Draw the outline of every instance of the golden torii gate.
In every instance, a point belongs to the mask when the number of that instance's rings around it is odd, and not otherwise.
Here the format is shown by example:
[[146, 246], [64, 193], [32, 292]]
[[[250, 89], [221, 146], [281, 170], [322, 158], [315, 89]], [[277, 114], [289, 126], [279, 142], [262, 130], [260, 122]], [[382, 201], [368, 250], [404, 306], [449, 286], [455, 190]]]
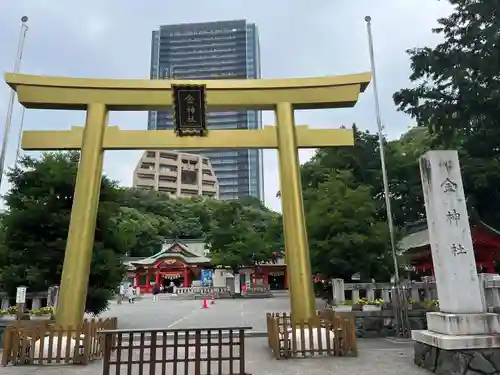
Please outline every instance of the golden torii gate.
[[[217, 80], [195, 81], [161, 80], [91, 79], [38, 76], [7, 73], [5, 78], [10, 87], [17, 91], [19, 102], [27, 108], [67, 110], [87, 110], [85, 127], [75, 127], [68, 131], [23, 131], [22, 146], [24, 150], [58, 150], [81, 149], [81, 157], [77, 177], [62, 274], [58, 309], [56, 313], [56, 322], [68, 326], [77, 326], [82, 322], [90, 268], [99, 197], [104, 150], [247, 148], [278, 149], [283, 219], [292, 315], [294, 319], [307, 320], [315, 316], [315, 308], [300, 176], [298, 148], [313, 148], [337, 146], [352, 146], [354, 142], [352, 129], [310, 129], [306, 126], [296, 127], [294, 123], [294, 109], [340, 108], [353, 107], [371, 79], [370, 73], [315, 78], [247, 80]], [[127, 131], [107, 125], [108, 111], [138, 111], [171, 108], [174, 102], [172, 94], [177, 85], [205, 85], [207, 107], [211, 110], [274, 110], [276, 115], [276, 126], [257, 130], [214, 130], [204, 137], [179, 137], [172, 131]]]

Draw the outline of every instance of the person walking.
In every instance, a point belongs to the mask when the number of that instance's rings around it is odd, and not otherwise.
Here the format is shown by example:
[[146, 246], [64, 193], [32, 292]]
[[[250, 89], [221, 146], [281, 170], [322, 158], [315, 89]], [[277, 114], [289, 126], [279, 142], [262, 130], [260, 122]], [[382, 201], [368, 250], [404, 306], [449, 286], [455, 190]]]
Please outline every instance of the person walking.
[[152, 289], [153, 299], [153, 303], [156, 303], [158, 300], [158, 294], [160, 293], [160, 289], [159, 285], [155, 283]]
[[121, 304], [123, 300], [125, 297], [125, 289], [123, 284], [120, 284], [119, 291], [118, 300], [118, 304]]
[[135, 294], [134, 291], [133, 287], [131, 287], [129, 286], [127, 290], [127, 295], [129, 303], [134, 303]]

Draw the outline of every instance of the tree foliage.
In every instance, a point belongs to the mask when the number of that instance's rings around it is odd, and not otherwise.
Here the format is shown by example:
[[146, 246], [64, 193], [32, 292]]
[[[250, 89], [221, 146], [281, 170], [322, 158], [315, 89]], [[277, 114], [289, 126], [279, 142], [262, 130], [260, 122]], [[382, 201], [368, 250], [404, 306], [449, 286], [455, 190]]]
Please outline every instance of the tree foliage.
[[[353, 125], [355, 143], [353, 147], [341, 147], [325, 148], [317, 151], [314, 157], [302, 167], [302, 184], [304, 191], [310, 188], [317, 188], [319, 184], [328, 180], [335, 171], [350, 170], [353, 184], [368, 187], [377, 209], [377, 217], [383, 221], [387, 220], [381, 165], [378, 135], [365, 131], [361, 131]], [[405, 223], [421, 219], [425, 213], [418, 166], [418, 158], [432, 147], [432, 138], [426, 129], [412, 128], [399, 139], [385, 143], [386, 164], [390, 189], [393, 219], [396, 226], [403, 227]]]
[[425, 217], [425, 210], [418, 159], [433, 147], [433, 138], [426, 128], [422, 128], [414, 127], [409, 130], [398, 139], [393, 141], [388, 142], [386, 162], [388, 172], [389, 186], [394, 224], [400, 228], [404, 228], [406, 224], [424, 219]]
[[[312, 263], [315, 271], [325, 274], [346, 277], [350, 273], [361, 272], [363, 277], [387, 280], [394, 270], [388, 231], [387, 217], [382, 177], [378, 135], [365, 131], [363, 132], [353, 125], [355, 143], [353, 147], [337, 147], [318, 150], [313, 158], [302, 166], [302, 177]], [[384, 143], [393, 220], [398, 240], [403, 233], [406, 224], [426, 218], [418, 162], [418, 158], [427, 151], [435, 146], [435, 137], [425, 128], [414, 127], [410, 129], [398, 139]], [[357, 248], [350, 245], [356, 241], [365, 241], [363, 245]], [[364, 260], [372, 259], [369, 266]]]
[[282, 223], [280, 215], [268, 210], [259, 203], [251, 200], [246, 200], [242, 202], [234, 201], [217, 205], [213, 213], [213, 220], [211, 228], [207, 234], [207, 243], [209, 247], [211, 259], [214, 264], [229, 267], [236, 273], [242, 267], [260, 264], [274, 260], [283, 250]]
[[312, 265], [314, 271], [326, 277], [337, 277], [350, 280], [352, 275], [359, 272], [366, 278], [379, 278], [385, 279], [390, 276], [390, 247], [387, 224], [378, 219], [376, 202], [373, 198], [370, 185], [358, 185], [352, 171], [327, 171], [316, 187], [306, 189], [304, 193], [305, 209]]
[[412, 72], [409, 79], [414, 83], [414, 87], [401, 90], [394, 94], [394, 100], [401, 110], [413, 116], [420, 126], [427, 126], [436, 136], [436, 142], [442, 147], [459, 149], [464, 179], [465, 188], [470, 204], [476, 208], [481, 216], [492, 225], [500, 226], [500, 194], [498, 190], [500, 183], [500, 127], [498, 123], [500, 116], [500, 78], [498, 71], [500, 56], [500, 15], [497, 2], [484, 0], [450, 0], [455, 10], [448, 16], [438, 20], [438, 26], [432, 31], [444, 38], [443, 42], [434, 47], [417, 48], [409, 50]]
[[[25, 156], [18, 167], [9, 172], [8, 177], [12, 186], [5, 198], [8, 211], [2, 216], [3, 238], [0, 257], [0, 281], [3, 290], [12, 295], [18, 285], [26, 285], [31, 292], [46, 291], [49, 286], [59, 284], [64, 256], [71, 209], [76, 172], [79, 160], [79, 153], [45, 153], [40, 160]], [[112, 218], [118, 214], [119, 206], [115, 204], [117, 196], [116, 184], [103, 176], [101, 183], [101, 204], [99, 208], [86, 309], [90, 312], [97, 313], [105, 308], [112, 291], [121, 280], [123, 275], [123, 268], [119, 257], [126, 248], [114, 246], [119, 240], [115, 234], [108, 229], [113, 227]]]

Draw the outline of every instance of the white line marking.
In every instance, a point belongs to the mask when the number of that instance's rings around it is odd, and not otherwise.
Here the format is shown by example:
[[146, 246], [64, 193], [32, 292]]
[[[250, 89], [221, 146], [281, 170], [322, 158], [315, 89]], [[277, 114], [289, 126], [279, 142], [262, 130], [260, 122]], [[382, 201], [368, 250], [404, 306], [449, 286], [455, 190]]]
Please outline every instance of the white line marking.
[[199, 310], [200, 309], [196, 309], [185, 315], [181, 318], [177, 320], [173, 323], [168, 326], [167, 325], [167, 330], [168, 329], [181, 322], [185, 319], [192, 315], [194, 312]]

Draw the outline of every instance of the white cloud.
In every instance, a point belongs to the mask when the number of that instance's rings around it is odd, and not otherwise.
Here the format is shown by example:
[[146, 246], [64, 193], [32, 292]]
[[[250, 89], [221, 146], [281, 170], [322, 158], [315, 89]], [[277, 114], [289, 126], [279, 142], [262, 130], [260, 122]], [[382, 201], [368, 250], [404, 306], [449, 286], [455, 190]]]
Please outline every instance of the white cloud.
[[[397, 90], [408, 85], [409, 63], [404, 49], [432, 44], [437, 40], [430, 30], [436, 24], [435, 20], [449, 11], [449, 3], [435, 0], [387, 0], [382, 3], [371, 0], [334, 1], [330, 0], [255, 0], [251, 2], [240, 0], [196, 0], [189, 3], [155, 0], [140, 2], [129, 0], [88, 1], [64, 0], [22, 1], [0, 2], [0, 34], [2, 38], [0, 49], [0, 67], [9, 72], [13, 66], [21, 15], [29, 16], [30, 29], [27, 36], [23, 72], [50, 75], [85, 77], [145, 78], [149, 75], [150, 41], [152, 30], [162, 24], [239, 19], [246, 19], [259, 27], [263, 77], [268, 78], [317, 76], [352, 73], [370, 70], [364, 16], [371, 14], [372, 18], [383, 119], [390, 137], [395, 137], [404, 132], [412, 121], [405, 115], [397, 112], [392, 100], [392, 94]], [[337, 127], [355, 122], [363, 129], [376, 130], [372, 92], [370, 86], [355, 108], [339, 110], [301, 111], [296, 114], [297, 124], [306, 124], [312, 127]], [[27, 129], [60, 129], [84, 123], [83, 113], [39, 111], [27, 111], [25, 125]], [[105, 159], [105, 173], [125, 184], [131, 184], [131, 174], [140, 153], [125, 151], [109, 153]], [[264, 151], [266, 203], [274, 209], [279, 209], [280, 203], [274, 196], [279, 188], [276, 151]], [[128, 129], [143, 129], [147, 126], [145, 113], [112, 113], [110, 123]], [[9, 145], [7, 164], [11, 165], [14, 157], [20, 112], [17, 108]], [[8, 87], [0, 85], [0, 115], [5, 113], [8, 94]], [[302, 162], [312, 155], [312, 149], [300, 152]], [[273, 115], [265, 113], [266, 125], [274, 122]]]

